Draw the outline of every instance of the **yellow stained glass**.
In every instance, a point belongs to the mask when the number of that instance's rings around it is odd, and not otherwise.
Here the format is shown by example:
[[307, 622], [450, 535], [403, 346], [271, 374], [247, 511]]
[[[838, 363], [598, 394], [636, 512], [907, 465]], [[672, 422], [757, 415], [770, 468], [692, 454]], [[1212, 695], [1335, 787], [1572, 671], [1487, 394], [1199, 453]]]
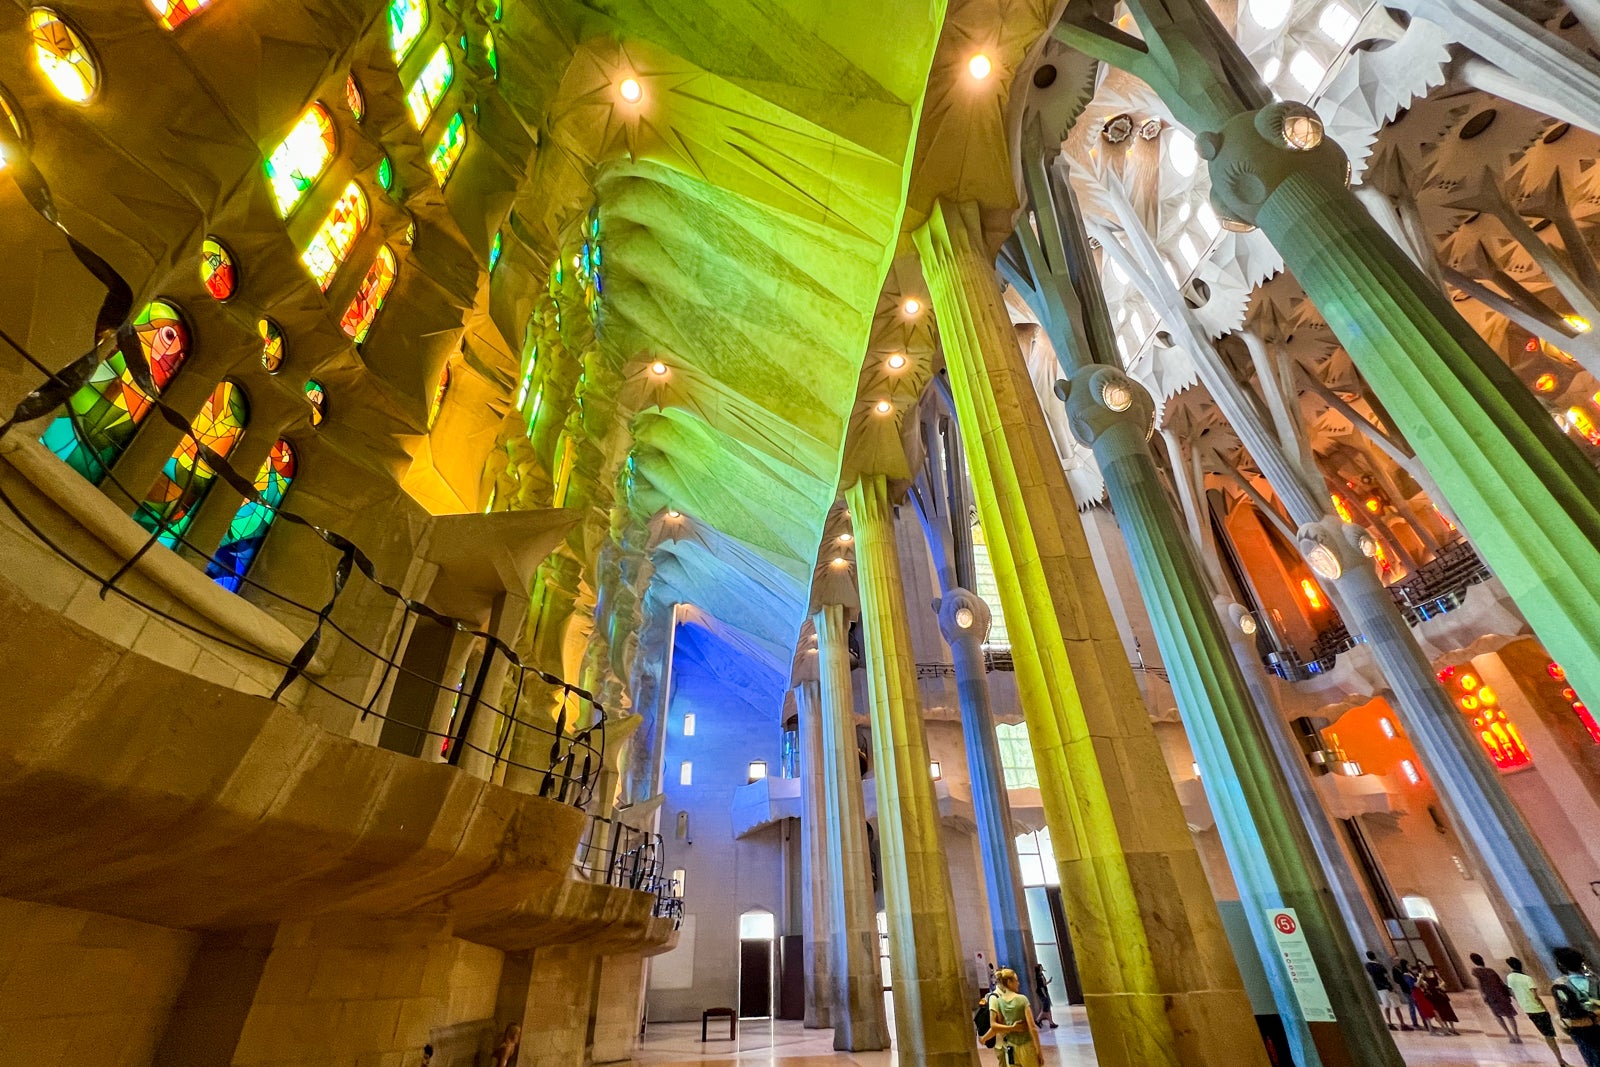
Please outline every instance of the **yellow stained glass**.
[[447, 183], [466, 146], [467, 140], [467, 133], [462, 115], [458, 112], [452, 116], [438, 144], [431, 153], [429, 163], [434, 176], [441, 188]]
[[356, 182], [350, 182], [312, 239], [301, 259], [324, 292], [328, 289], [369, 220], [369, 205], [364, 193]]
[[0, 126], [0, 171], [5, 168], [6, 162], [8, 138], [13, 136], [18, 144], [23, 142], [25, 135], [19, 118], [11, 103], [4, 94], [0, 92], [0, 114], [8, 121], [9, 129]]
[[448, 45], [441, 44], [418, 74], [407, 94], [407, 103], [414, 122], [418, 129], [424, 128], [453, 81], [454, 69]]
[[150, 0], [150, 4], [162, 26], [169, 30], [175, 29], [190, 17], [211, 4], [214, 0]]
[[283, 141], [274, 149], [264, 166], [279, 216], [287, 219], [293, 212], [336, 155], [338, 144], [336, 129], [330, 114], [321, 103], [313, 103], [300, 117]]
[[392, 52], [397, 64], [402, 63], [428, 24], [428, 13], [427, 0], [390, 0], [388, 7]]
[[85, 44], [75, 30], [56, 12], [48, 8], [38, 7], [29, 12], [29, 24], [36, 62], [42, 72], [61, 96], [73, 103], [86, 104], [93, 98], [99, 86], [99, 71]]

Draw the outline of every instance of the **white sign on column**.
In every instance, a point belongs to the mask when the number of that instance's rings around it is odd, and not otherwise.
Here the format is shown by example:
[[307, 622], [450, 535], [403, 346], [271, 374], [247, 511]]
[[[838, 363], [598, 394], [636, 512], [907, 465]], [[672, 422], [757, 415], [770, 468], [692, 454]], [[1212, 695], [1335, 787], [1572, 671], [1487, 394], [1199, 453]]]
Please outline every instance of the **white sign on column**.
[[1335, 1022], [1336, 1018], [1307, 941], [1294, 910], [1289, 908], [1268, 909], [1268, 914], [1278, 949], [1283, 960], [1295, 994], [1306, 1022]]

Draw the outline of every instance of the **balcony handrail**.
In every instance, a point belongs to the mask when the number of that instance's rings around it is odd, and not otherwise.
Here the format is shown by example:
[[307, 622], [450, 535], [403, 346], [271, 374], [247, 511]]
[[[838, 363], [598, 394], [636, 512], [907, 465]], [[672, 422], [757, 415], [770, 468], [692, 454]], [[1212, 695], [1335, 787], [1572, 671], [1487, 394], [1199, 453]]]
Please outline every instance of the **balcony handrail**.
[[675, 927], [681, 923], [683, 912], [682, 887], [678, 881], [664, 875], [664, 841], [659, 833], [643, 830], [622, 821], [590, 813], [588, 827], [579, 845], [574, 861], [575, 872], [582, 880], [651, 894], [655, 899], [652, 909], [653, 916], [673, 918]]

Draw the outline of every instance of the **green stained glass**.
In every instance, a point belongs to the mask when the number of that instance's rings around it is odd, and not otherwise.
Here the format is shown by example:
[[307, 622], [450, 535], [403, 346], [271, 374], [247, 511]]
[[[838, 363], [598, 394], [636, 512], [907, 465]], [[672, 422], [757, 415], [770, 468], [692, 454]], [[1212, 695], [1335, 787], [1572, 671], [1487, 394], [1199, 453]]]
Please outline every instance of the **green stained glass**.
[[326, 108], [321, 103], [313, 103], [300, 117], [283, 141], [273, 151], [264, 164], [266, 174], [279, 216], [287, 219], [300, 204], [307, 193], [325, 170], [337, 152], [338, 144], [336, 128]]
[[247, 501], [238, 509], [214, 558], [207, 566], [206, 574], [225, 588], [236, 593], [257, 556], [297, 471], [297, 458], [290, 443], [280, 438], [254, 480], [254, 487], [261, 497], [261, 502]]
[[501, 257], [503, 248], [503, 242], [502, 235], [498, 232], [493, 236], [488, 258], [488, 271], [493, 272]]
[[249, 404], [243, 390], [231, 381], [224, 380], [216, 388], [193, 423], [191, 433], [185, 436], [168, 460], [133, 517], [144, 528], [159, 535], [160, 542], [169, 547], [177, 545], [215, 481], [215, 472], [201, 456], [197, 442], [204, 443], [220, 458], [226, 458], [241, 438], [249, 419]]
[[311, 422], [313, 427], [320, 427], [325, 419], [327, 412], [327, 397], [323, 385], [315, 379], [310, 379], [305, 384], [303, 391], [305, 397], [311, 408]]
[[427, 25], [429, 16], [427, 0], [390, 0], [388, 10], [392, 53], [397, 64], [404, 61]]
[[376, 175], [379, 185], [387, 192], [392, 192], [394, 180], [394, 170], [392, 162], [386, 155], [378, 164]]
[[458, 112], [453, 115], [439, 142], [431, 153], [429, 163], [434, 176], [441, 188], [447, 183], [465, 148], [468, 135], [462, 115]]
[[485, 33], [484, 41], [486, 52], [486, 60], [494, 78], [498, 79], [499, 73], [498, 57], [494, 35], [492, 31]]
[[495, 22], [499, 22], [503, 19], [504, 11], [504, 7], [503, 0], [495, 0], [493, 19]]
[[453, 81], [454, 73], [453, 61], [447, 45], [441, 43], [414, 80], [407, 94], [407, 105], [414, 122], [418, 129], [424, 128]]

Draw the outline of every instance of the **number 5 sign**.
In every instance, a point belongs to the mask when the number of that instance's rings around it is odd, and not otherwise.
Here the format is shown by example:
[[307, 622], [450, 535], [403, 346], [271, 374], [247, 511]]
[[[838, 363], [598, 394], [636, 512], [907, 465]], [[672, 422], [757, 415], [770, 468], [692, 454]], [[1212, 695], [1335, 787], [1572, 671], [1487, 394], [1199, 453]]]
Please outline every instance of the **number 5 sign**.
[[1298, 1003], [1307, 1022], [1332, 1022], [1336, 1019], [1304, 934], [1293, 909], [1281, 908], [1268, 911], [1276, 942]]

